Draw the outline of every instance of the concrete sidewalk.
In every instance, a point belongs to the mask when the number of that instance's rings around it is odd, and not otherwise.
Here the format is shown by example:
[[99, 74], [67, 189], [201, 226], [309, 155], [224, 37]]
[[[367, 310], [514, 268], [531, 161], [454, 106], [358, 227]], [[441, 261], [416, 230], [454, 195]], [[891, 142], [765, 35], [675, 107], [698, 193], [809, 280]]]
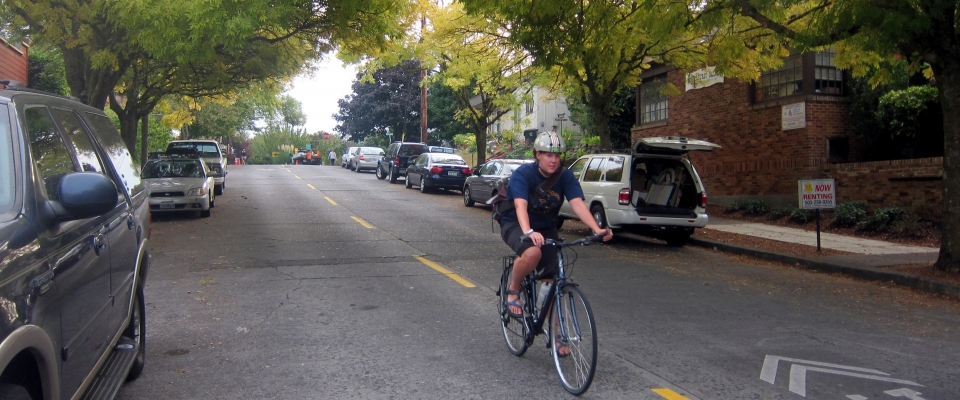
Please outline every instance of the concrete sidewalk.
[[[960, 286], [928, 280], [912, 274], [883, 269], [882, 267], [909, 264], [930, 264], [937, 260], [939, 248], [902, 245], [888, 242], [833, 234], [821, 233], [821, 247], [855, 254], [814, 257], [807, 257], [752, 248], [711, 240], [691, 238], [690, 244], [711, 248], [727, 252], [797, 265], [820, 271], [845, 274], [864, 279], [887, 281], [960, 299]], [[772, 240], [816, 246], [816, 232], [801, 229], [723, 219], [711, 217], [706, 229], [751, 236]]]

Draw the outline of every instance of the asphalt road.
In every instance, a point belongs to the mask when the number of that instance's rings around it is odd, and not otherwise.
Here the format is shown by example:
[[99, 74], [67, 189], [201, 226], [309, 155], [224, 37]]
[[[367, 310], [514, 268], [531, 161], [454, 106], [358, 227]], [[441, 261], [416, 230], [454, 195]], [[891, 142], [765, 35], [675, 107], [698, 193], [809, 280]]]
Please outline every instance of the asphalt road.
[[[568, 398], [559, 382], [543, 337], [521, 358], [508, 353], [501, 336], [494, 293], [500, 274], [500, 257], [510, 251], [491, 230], [488, 208], [464, 208], [458, 192], [422, 193], [374, 178], [373, 172], [358, 173], [332, 166], [230, 166], [225, 195], [219, 196], [210, 219], [189, 214], [155, 216], [152, 228], [152, 265], [146, 289], [147, 363], [142, 377], [120, 389], [122, 399], [199, 398]], [[610, 245], [579, 248], [573, 275], [589, 299], [596, 315], [600, 350], [596, 379], [584, 398], [619, 399], [957, 399], [960, 392], [960, 306], [957, 302], [890, 287], [757, 262], [698, 248], [670, 248], [657, 240], [620, 239]], [[436, 263], [477, 287], [470, 288], [428, 266], [417, 257]], [[588, 234], [581, 224], [567, 223], [561, 232], [568, 240]]]

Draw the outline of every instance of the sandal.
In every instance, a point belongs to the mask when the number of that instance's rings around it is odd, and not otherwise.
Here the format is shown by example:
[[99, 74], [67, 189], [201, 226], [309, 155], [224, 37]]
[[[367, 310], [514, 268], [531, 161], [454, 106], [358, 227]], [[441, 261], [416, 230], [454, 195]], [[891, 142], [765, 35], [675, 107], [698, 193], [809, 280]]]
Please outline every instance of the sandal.
[[[507, 300], [506, 304], [508, 313], [511, 317], [517, 318], [521, 318], [523, 315], [523, 309], [518, 292], [510, 290], [506, 290], [506, 295], [514, 295], [519, 296], [512, 301]], [[522, 311], [519, 313], [514, 313], [512, 310], [513, 306]]]
[[[571, 353], [570, 349], [567, 345], [562, 342], [562, 336], [555, 336], [555, 343], [557, 343], [556, 350], [556, 355], [560, 358], [564, 358], [570, 355]], [[566, 350], [565, 354], [561, 351]]]

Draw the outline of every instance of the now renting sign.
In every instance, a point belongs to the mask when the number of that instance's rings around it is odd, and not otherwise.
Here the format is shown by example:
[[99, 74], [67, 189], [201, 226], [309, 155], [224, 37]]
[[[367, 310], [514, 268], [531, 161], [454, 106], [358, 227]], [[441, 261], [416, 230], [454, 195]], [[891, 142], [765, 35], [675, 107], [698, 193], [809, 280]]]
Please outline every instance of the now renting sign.
[[831, 209], [836, 208], [836, 200], [835, 181], [832, 179], [822, 179], [818, 180], [799, 180], [799, 199], [800, 209]]

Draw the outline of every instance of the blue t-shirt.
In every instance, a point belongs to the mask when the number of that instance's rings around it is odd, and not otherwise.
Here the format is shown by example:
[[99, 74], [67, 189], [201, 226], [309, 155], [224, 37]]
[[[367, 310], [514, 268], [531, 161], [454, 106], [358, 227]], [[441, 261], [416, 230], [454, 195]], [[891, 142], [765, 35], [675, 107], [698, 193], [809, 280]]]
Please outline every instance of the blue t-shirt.
[[[512, 202], [517, 198], [527, 200], [528, 204], [527, 210], [529, 216], [531, 229], [538, 231], [555, 225], [555, 220], [565, 197], [568, 201], [574, 198], [584, 198], [581, 186], [570, 170], [564, 168], [560, 177], [551, 189], [543, 196], [537, 196], [531, 192], [546, 179], [539, 171], [538, 164], [534, 162], [524, 164], [515, 170], [508, 181], [507, 201]], [[503, 214], [501, 223], [517, 223], [516, 209], [511, 209]]]

